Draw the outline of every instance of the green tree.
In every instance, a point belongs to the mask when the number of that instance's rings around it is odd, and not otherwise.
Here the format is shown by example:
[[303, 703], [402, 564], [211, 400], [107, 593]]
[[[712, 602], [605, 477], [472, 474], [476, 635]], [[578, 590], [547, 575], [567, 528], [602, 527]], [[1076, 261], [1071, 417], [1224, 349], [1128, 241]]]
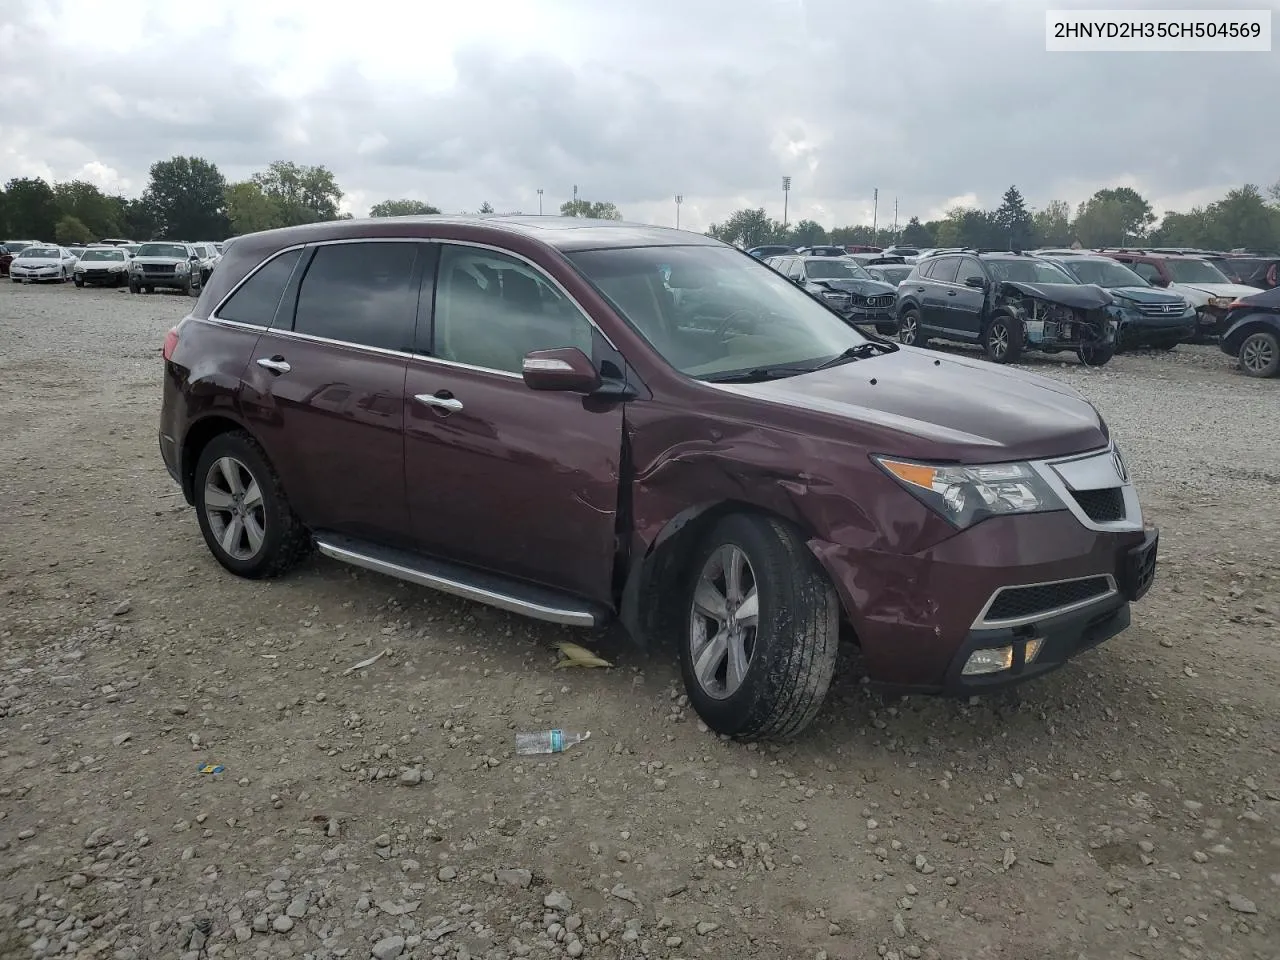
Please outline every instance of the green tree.
[[1050, 202], [1045, 208], [1036, 211], [1032, 216], [1034, 236], [1037, 242], [1045, 246], [1060, 247], [1069, 246], [1073, 239], [1070, 203], [1055, 200]]
[[560, 212], [562, 216], [621, 221], [622, 215], [614, 204], [609, 202], [595, 202], [582, 199], [574, 201], [569, 201], [561, 205]]
[[228, 235], [228, 224], [225, 212], [226, 181], [216, 165], [200, 157], [178, 156], [153, 164], [150, 171], [150, 181], [142, 197], [151, 209], [161, 234], [172, 240], [222, 239]]
[[940, 222], [935, 234], [937, 246], [948, 247], [996, 248], [1008, 249], [1008, 235], [995, 217], [994, 213], [977, 209], [956, 207], [948, 211], [945, 219]]
[[58, 221], [55, 228], [55, 239], [58, 244], [86, 244], [92, 242], [95, 238], [95, 234], [81, 220], [71, 215], [64, 215]]
[[797, 247], [826, 244], [828, 240], [828, 232], [821, 224], [811, 219], [803, 219], [792, 226], [788, 232], [787, 242]]
[[786, 234], [780, 223], [770, 218], [762, 208], [736, 210], [721, 224], [712, 224], [706, 232], [710, 236], [727, 243], [738, 245], [745, 249], [769, 243], [785, 242]]
[[252, 179], [267, 197], [271, 198], [280, 208], [283, 224], [287, 226], [338, 219], [338, 204], [344, 195], [337, 183], [334, 174], [322, 165], [306, 166], [287, 161], [275, 161], [270, 164], [267, 170], [253, 175]]
[[160, 227], [154, 211], [146, 201], [139, 198], [127, 199], [121, 196], [112, 198], [118, 202], [122, 210], [123, 224], [122, 237], [142, 241], [160, 238]]
[[486, 200], [481, 205], [478, 212], [482, 215], [488, 214], [492, 214], [495, 212], [493, 206]]
[[833, 228], [828, 235], [828, 242], [835, 245], [863, 245], [870, 244], [872, 240], [872, 231], [870, 225], [857, 224]]
[[1117, 246], [1143, 240], [1156, 219], [1149, 203], [1133, 189], [1127, 187], [1101, 189], [1080, 206], [1073, 230], [1086, 247]]
[[118, 198], [106, 196], [95, 185], [79, 180], [56, 183], [53, 188], [59, 213], [64, 217], [69, 217], [80, 222], [96, 239], [119, 236], [124, 226], [123, 208]]
[[1280, 218], [1274, 208], [1268, 207], [1259, 188], [1253, 184], [1246, 184], [1242, 187], [1229, 191], [1224, 198], [1210, 205], [1206, 211], [1207, 231], [1206, 246], [1222, 249], [1238, 247], [1260, 250], [1273, 250], [1280, 244]]
[[1023, 196], [1015, 185], [1011, 185], [1002, 197], [1002, 202], [991, 217], [1004, 235], [1004, 242], [1013, 250], [1027, 249], [1032, 245], [1034, 229], [1033, 219], [1025, 204]]
[[440, 209], [421, 201], [408, 199], [388, 200], [372, 205], [369, 216], [374, 217], [394, 217], [420, 215], [433, 215], [442, 213]]
[[934, 245], [934, 236], [920, 220], [914, 216], [909, 219], [898, 241], [904, 246], [911, 247], [924, 248]]
[[225, 204], [231, 232], [236, 236], [284, 226], [283, 215], [276, 201], [266, 195], [258, 184], [250, 180], [229, 184], [225, 191]]
[[49, 241], [55, 235], [58, 213], [54, 191], [47, 182], [40, 178], [16, 178], [8, 181], [5, 186], [6, 207], [9, 233], [16, 239], [25, 239]]

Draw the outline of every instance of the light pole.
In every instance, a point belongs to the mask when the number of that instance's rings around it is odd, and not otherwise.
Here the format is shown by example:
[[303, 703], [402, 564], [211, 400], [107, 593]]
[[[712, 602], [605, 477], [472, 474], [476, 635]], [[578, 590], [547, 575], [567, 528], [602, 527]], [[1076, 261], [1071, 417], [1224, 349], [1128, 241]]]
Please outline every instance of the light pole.
[[787, 229], [788, 219], [789, 190], [790, 191], [792, 178], [789, 176], [782, 177], [782, 185], [784, 193], [784, 208], [783, 229]]
[[543, 215], [543, 196], [544, 192], [543, 188], [537, 188], [538, 206], [539, 216]]
[[578, 185], [574, 184], [572, 194], [572, 202], [573, 216], [579, 216], [580, 214], [578, 208]]
[[674, 197], [676, 208], [675, 226], [678, 231], [680, 225], [680, 212], [683, 201], [683, 195], [678, 194]]
[[894, 203], [893, 239], [893, 240], [896, 245], [898, 238], [898, 198], [895, 196]]
[[874, 246], [876, 242], [878, 205], [878, 187], [873, 192], [873, 223], [871, 245]]

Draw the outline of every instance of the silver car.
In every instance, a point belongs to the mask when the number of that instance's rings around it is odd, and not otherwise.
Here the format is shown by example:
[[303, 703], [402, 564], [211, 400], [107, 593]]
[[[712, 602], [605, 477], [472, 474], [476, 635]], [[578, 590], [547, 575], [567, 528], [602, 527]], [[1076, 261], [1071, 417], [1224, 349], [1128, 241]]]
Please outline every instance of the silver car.
[[117, 287], [127, 285], [130, 256], [126, 250], [120, 247], [102, 246], [88, 248], [81, 252], [78, 262], [74, 270], [74, 281], [77, 288], [87, 285], [109, 285]]
[[66, 248], [61, 246], [39, 245], [25, 248], [18, 253], [10, 264], [10, 278], [15, 283], [30, 282], [57, 282], [64, 283], [72, 278], [77, 259], [76, 255]]

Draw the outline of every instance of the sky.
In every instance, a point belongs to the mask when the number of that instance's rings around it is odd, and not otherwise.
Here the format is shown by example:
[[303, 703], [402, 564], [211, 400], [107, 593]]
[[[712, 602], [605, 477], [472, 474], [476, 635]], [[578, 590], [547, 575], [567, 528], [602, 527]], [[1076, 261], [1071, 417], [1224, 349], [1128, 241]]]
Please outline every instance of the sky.
[[178, 154], [203, 156], [236, 181], [279, 159], [331, 168], [346, 193], [341, 208], [362, 217], [380, 199], [423, 199], [449, 212], [474, 211], [486, 200], [499, 211], [537, 212], [539, 187], [548, 213], [573, 195], [615, 203], [629, 221], [673, 224], [679, 195], [681, 227], [700, 230], [745, 206], [783, 217], [782, 176], [792, 177], [787, 217], [837, 225], [894, 221], [935, 218], [954, 204], [993, 207], [1012, 183], [1034, 207], [1059, 198], [1077, 204], [1101, 186], [1132, 186], [1161, 212], [1210, 202], [1247, 181], [1266, 186], [1280, 179], [1280, 129], [1271, 106], [1280, 83], [1280, 43], [1272, 53], [1046, 53], [1045, 8], [1269, 7], [1280, 26], [1280, 0], [1122, 2], [1055, 0], [536, 0], [421, 0], [378, 4], [229, 0], [185, 6], [170, 0], [2, 0], [0, 22], [0, 183], [13, 177], [80, 178], [134, 197], [146, 186], [150, 163]]

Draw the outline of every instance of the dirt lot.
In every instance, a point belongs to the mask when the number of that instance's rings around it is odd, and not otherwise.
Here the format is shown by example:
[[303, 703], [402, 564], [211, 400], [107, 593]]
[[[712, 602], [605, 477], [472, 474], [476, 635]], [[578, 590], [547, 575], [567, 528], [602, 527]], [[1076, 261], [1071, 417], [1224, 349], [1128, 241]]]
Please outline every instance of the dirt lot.
[[[1032, 687], [976, 704], [870, 696], [848, 656], [821, 718], [801, 742], [783, 747], [741, 747], [706, 733], [681, 698], [674, 653], [542, 626], [318, 559], [275, 584], [239, 582], [216, 566], [159, 458], [156, 439], [161, 338], [187, 305], [177, 296], [18, 286], [0, 283], [0, 800], [0, 958], [340, 957], [967, 958], [1274, 958], [1280, 955], [1280, 630], [1280, 428], [1280, 383], [1246, 380], [1215, 347], [1123, 356], [1099, 372], [1036, 357], [1029, 365], [1080, 386], [1107, 416], [1163, 537], [1160, 577], [1128, 632]], [[590, 742], [544, 762], [513, 756], [514, 731], [555, 727], [592, 731]], [[617, 664], [611, 671], [555, 671], [548, 644], [561, 637], [591, 644]], [[387, 648], [392, 653], [351, 675], [346, 667]]]

